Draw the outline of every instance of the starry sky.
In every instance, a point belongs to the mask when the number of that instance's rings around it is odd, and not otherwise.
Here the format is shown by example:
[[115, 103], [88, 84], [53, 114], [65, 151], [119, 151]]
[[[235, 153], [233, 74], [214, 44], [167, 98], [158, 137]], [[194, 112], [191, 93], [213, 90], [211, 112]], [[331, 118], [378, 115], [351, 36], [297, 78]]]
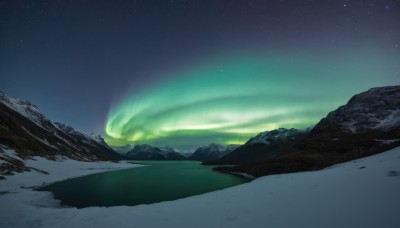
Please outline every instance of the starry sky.
[[0, 0], [0, 89], [10, 96], [31, 100], [50, 119], [68, 124], [84, 132], [102, 134], [108, 143], [118, 145], [129, 143], [148, 143], [159, 146], [170, 145], [181, 150], [188, 150], [212, 142], [224, 144], [242, 143], [259, 132], [280, 127], [304, 128], [316, 123], [330, 111], [345, 103], [353, 95], [373, 87], [400, 84], [400, 0], [339, 0], [335, 1], [243, 0], [182, 0], [80, 1], [58, 0], [44, 1]]

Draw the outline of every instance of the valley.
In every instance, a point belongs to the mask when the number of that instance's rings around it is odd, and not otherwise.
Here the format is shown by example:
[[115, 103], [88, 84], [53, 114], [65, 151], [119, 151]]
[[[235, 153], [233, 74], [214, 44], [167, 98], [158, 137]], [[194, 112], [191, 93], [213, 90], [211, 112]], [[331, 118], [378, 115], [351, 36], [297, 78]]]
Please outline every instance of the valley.
[[[181, 154], [170, 147], [156, 147], [144, 144], [122, 146], [116, 153], [101, 137], [84, 134], [63, 124], [50, 121], [29, 102], [10, 98], [1, 93], [0, 170], [3, 178], [0, 182], [0, 227], [55, 227], [87, 226], [108, 227], [116, 223], [121, 227], [141, 226], [192, 227], [218, 226], [227, 227], [264, 227], [266, 223], [274, 227], [289, 227], [297, 225], [304, 227], [321, 227], [329, 223], [335, 226], [376, 227], [385, 220], [385, 227], [397, 227], [396, 212], [399, 204], [397, 194], [400, 189], [399, 172], [400, 161], [399, 107], [400, 86], [375, 88], [355, 96], [345, 105], [330, 113], [313, 127], [301, 130], [283, 128], [262, 132], [251, 138], [243, 145], [220, 145], [212, 143], [199, 148], [190, 155]], [[251, 181], [243, 176], [259, 177]], [[126, 160], [136, 158], [144, 159], [140, 161]], [[24, 215], [19, 219], [15, 219], [15, 215]]]

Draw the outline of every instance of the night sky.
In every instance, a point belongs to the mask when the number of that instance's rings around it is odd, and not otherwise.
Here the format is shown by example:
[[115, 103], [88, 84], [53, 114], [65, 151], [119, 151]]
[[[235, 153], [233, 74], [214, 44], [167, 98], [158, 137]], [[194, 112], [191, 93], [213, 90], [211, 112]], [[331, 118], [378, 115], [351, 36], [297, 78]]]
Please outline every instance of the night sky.
[[258, 132], [281, 127], [304, 128], [316, 123], [330, 111], [345, 103], [353, 95], [373, 87], [400, 84], [400, 0], [332, 1], [277, 1], [225, 0], [107, 1], [55, 1], [36, 1], [0, 0], [0, 89], [10, 96], [31, 100], [50, 119], [68, 124], [85, 132], [102, 134], [110, 144], [147, 143], [159, 146], [169, 145], [184, 150], [213, 142], [224, 144], [241, 143]]

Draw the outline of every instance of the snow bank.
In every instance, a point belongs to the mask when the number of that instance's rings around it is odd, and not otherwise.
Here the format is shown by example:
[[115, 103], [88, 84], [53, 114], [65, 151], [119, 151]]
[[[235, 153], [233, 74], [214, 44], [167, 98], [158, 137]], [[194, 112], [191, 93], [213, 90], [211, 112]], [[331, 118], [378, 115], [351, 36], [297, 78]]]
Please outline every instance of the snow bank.
[[[56, 174], [48, 176], [41, 174], [20, 174], [9, 178], [5, 181], [0, 183], [0, 191], [9, 191], [9, 193], [0, 193], [0, 227], [342, 227], [382, 227], [391, 228], [400, 227], [400, 218], [398, 214], [400, 207], [400, 175], [392, 175], [400, 173], [400, 147], [381, 154], [341, 164], [320, 171], [289, 174], [275, 175], [259, 178], [249, 183], [227, 189], [179, 200], [148, 205], [141, 205], [133, 207], [122, 206], [106, 208], [102, 207], [96, 207], [80, 209], [72, 208], [60, 208], [55, 200], [50, 199], [48, 194], [18, 187], [34, 185], [42, 181], [52, 181], [64, 178], [66, 174]], [[51, 174], [54, 168], [72, 172], [71, 176], [100, 171], [86, 169], [93, 166], [102, 167], [122, 166], [126, 164], [103, 165], [90, 163], [83, 165], [68, 160], [50, 165], [47, 160], [32, 161], [32, 165], [45, 165]], [[29, 180], [28, 175], [36, 175], [34, 180]], [[71, 166], [75, 168], [65, 168]]]
[[[6, 176], [6, 180], [0, 181], [0, 191], [14, 191], [22, 187], [26, 187], [39, 186], [44, 184], [80, 176], [109, 171], [137, 167], [141, 165], [124, 162], [117, 163], [115, 162], [87, 162], [72, 160], [65, 157], [59, 156], [55, 161], [47, 159], [43, 157], [36, 156], [29, 160], [24, 160], [26, 166], [49, 173], [51, 175], [44, 174], [40, 172], [34, 172], [36, 171], [19, 173], [12, 176]], [[8, 149], [2, 154], [22, 160], [16, 155], [14, 150]]]

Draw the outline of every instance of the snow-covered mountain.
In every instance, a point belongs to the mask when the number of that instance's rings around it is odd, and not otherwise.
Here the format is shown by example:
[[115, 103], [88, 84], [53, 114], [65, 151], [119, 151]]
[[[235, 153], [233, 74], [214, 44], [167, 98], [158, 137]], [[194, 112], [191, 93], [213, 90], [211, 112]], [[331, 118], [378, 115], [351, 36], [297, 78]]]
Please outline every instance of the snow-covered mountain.
[[197, 149], [189, 158], [189, 159], [194, 160], [206, 161], [210, 160], [214, 160], [219, 158], [231, 152], [236, 149], [239, 145], [229, 145], [225, 146], [213, 143], [211, 143], [211, 144], [203, 146]]
[[128, 145], [118, 146], [110, 146], [113, 150], [120, 154], [124, 155], [128, 152], [133, 149], [135, 145], [133, 144], [126, 144]]
[[63, 156], [71, 159], [91, 161], [98, 160], [116, 160], [120, 158], [102, 139], [97, 136], [94, 138], [63, 124], [53, 122], [48, 119], [40, 112], [36, 106], [27, 101], [11, 98], [0, 91], [0, 160], [4, 160], [0, 167], [0, 173], [5, 174], [9, 174], [25, 170], [30, 170], [19, 159], [15, 159], [4, 154], [7, 149], [14, 149], [17, 153], [18, 157], [25, 159], [34, 156], [42, 156], [51, 159], [55, 159], [59, 156]]
[[164, 147], [159, 147], [163, 153], [164, 154], [166, 155], [169, 160], [184, 160], [188, 158], [183, 154], [174, 150], [172, 147], [168, 146]]
[[49, 120], [47, 120], [43, 114], [39, 112], [38, 108], [29, 101], [20, 99], [15, 99], [7, 96], [7, 95], [0, 91], [0, 102], [5, 105], [9, 108], [15, 111], [19, 114], [22, 115], [39, 126], [41, 127], [45, 127], [52, 124]]
[[385, 87], [373, 88], [367, 91], [354, 96], [348, 101], [348, 103], [331, 112], [315, 126], [313, 130], [314, 132], [335, 131], [339, 131], [353, 133], [361, 133], [371, 131], [387, 131], [400, 127], [400, 86], [389, 86]]
[[89, 144], [98, 144], [103, 146], [111, 150], [113, 149], [110, 147], [109, 146], [100, 135], [90, 134], [86, 134], [78, 130], [76, 130], [70, 126], [58, 122], [54, 122], [54, 125], [60, 129], [60, 130], [69, 135], [79, 139], [83, 142]]
[[303, 134], [309, 131], [309, 129], [300, 129], [302, 130], [292, 128], [288, 129], [284, 128], [279, 128], [274, 130], [262, 132], [260, 133], [256, 136], [249, 139], [246, 143], [247, 144], [253, 144], [257, 143], [270, 144], [278, 142], [296, 138], [298, 135]]
[[213, 160], [205, 162], [207, 164], [242, 164], [254, 162], [258, 162], [275, 155], [284, 151], [293, 145], [298, 142], [306, 136], [310, 130], [310, 128], [300, 130], [292, 128], [290, 129], [283, 128], [279, 128], [271, 131], [262, 132], [255, 136], [249, 139], [245, 144], [235, 148], [232, 152]]
[[[389, 86], [387, 87], [374, 88], [354, 96], [349, 101], [346, 105], [342, 106], [330, 113], [317, 124], [311, 131], [298, 141], [282, 144], [285, 150], [279, 149], [279, 153], [273, 153], [262, 160], [253, 160], [236, 167], [220, 167], [215, 170], [231, 172], [245, 172], [257, 176], [282, 173], [320, 169], [335, 164], [379, 153], [390, 149], [400, 145], [400, 86]], [[262, 148], [266, 153], [266, 149], [271, 150], [271, 148]]]
[[223, 152], [223, 156], [230, 153], [239, 147], [241, 146], [238, 144], [229, 144], [228, 146], [227, 144]]
[[124, 155], [126, 158], [136, 160], [182, 160], [186, 159], [186, 157], [179, 153], [169, 146], [160, 148], [158, 147], [154, 147], [150, 145], [146, 144], [137, 144], [129, 151]]
[[139, 145], [135, 145], [133, 149], [127, 152], [127, 154], [125, 156], [130, 159], [139, 160], [165, 160], [167, 159], [166, 155], [164, 155], [160, 149], [156, 147], [153, 147], [147, 144], [137, 144]]

